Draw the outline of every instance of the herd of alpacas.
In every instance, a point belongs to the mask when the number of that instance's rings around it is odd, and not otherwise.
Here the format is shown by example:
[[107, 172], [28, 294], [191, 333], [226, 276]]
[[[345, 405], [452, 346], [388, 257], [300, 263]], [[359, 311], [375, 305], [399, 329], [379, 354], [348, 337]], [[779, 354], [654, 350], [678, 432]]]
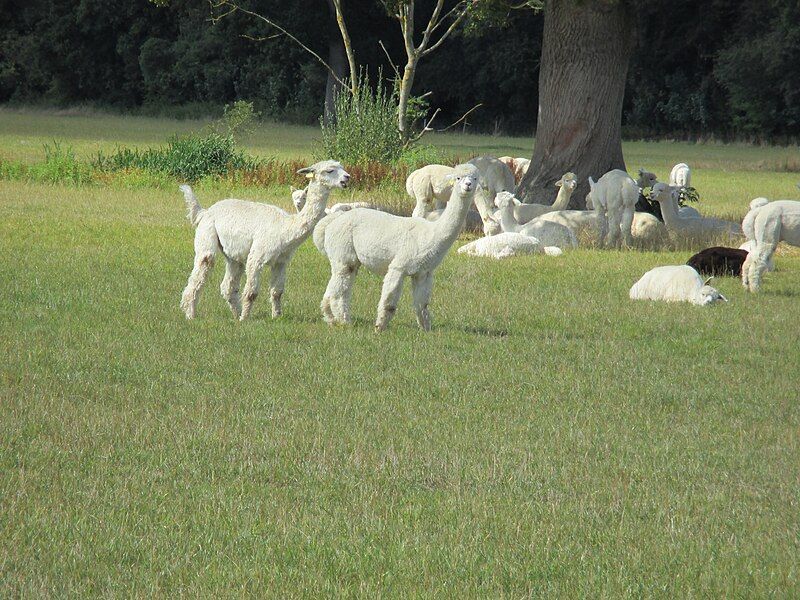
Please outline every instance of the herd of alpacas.
[[[419, 326], [427, 332], [431, 327], [430, 303], [434, 272], [466, 226], [483, 230], [484, 236], [459, 248], [458, 253], [499, 259], [522, 254], [542, 253], [555, 256], [583, 244], [611, 247], [632, 246], [634, 242], [659, 243], [672, 236], [693, 237], [723, 236], [746, 239], [740, 248], [712, 247], [695, 254], [686, 265], [660, 266], [645, 273], [630, 289], [630, 298], [706, 305], [727, 299], [705, 281], [701, 275], [740, 275], [744, 286], [751, 292], [758, 292], [764, 272], [773, 268], [772, 257], [780, 241], [800, 247], [800, 201], [755, 199], [741, 224], [702, 216], [695, 208], [679, 206], [681, 193], [691, 184], [691, 170], [684, 162], [673, 167], [669, 183], [658, 182], [654, 174], [641, 168], [636, 181], [624, 171], [614, 169], [596, 180], [588, 178], [590, 190], [585, 199], [586, 210], [569, 210], [571, 196], [579, 184], [575, 174], [567, 171], [554, 185], [559, 189], [553, 205], [523, 203], [514, 197], [515, 186], [527, 172], [530, 161], [521, 158], [480, 156], [457, 166], [429, 165], [409, 173], [405, 189], [415, 204], [411, 217], [398, 216], [366, 202], [342, 203], [327, 207], [330, 190], [347, 188], [350, 176], [339, 162], [327, 159], [297, 171], [309, 180], [305, 189], [292, 188], [293, 214], [270, 204], [233, 199], [221, 200], [204, 210], [188, 185], [182, 185], [189, 221], [196, 229], [194, 266], [179, 304], [188, 319], [194, 318], [201, 291], [220, 252], [225, 258], [226, 270], [220, 289], [235, 319], [247, 319], [260, 290], [262, 269], [270, 267], [269, 289], [273, 318], [280, 316], [287, 268], [297, 248], [311, 235], [315, 246], [330, 262], [331, 276], [321, 302], [322, 317], [330, 324], [351, 324], [350, 304], [354, 282], [361, 266], [384, 278], [374, 329], [382, 332], [394, 316], [405, 279], [411, 279], [413, 306]], [[644, 189], [649, 188], [649, 203], [642, 204]], [[240, 282], [244, 274], [247, 280], [240, 296]]]

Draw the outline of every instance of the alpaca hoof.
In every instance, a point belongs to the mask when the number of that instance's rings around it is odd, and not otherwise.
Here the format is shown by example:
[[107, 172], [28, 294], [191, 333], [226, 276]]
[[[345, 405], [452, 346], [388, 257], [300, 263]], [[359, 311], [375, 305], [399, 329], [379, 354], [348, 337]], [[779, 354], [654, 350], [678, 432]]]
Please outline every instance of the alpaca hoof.
[[376, 324], [374, 327], [374, 333], [380, 333], [385, 330], [385, 326], [379, 325]]

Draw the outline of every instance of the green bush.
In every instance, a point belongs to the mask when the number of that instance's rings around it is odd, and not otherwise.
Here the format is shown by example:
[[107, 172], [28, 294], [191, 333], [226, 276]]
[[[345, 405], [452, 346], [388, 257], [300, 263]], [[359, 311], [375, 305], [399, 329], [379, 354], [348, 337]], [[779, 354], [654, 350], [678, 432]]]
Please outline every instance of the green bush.
[[397, 125], [397, 96], [395, 92], [386, 90], [379, 84], [372, 90], [367, 75], [361, 75], [359, 83], [359, 94], [353, 95], [344, 88], [335, 97], [335, 120], [327, 125], [320, 119], [322, 137], [315, 151], [318, 158], [334, 159], [350, 165], [376, 162], [386, 164], [395, 164], [403, 154], [403, 145]]
[[45, 161], [34, 165], [28, 168], [27, 178], [39, 182], [83, 184], [91, 182], [92, 178], [92, 170], [89, 165], [77, 159], [71, 146], [63, 146], [58, 140], [54, 140], [52, 144], [44, 144]]
[[232, 136], [212, 133], [205, 135], [192, 134], [184, 137], [174, 137], [170, 139], [166, 148], [161, 148], [142, 150], [126, 148], [121, 148], [111, 155], [98, 154], [94, 162], [95, 167], [103, 171], [138, 169], [167, 174], [182, 180], [195, 181], [205, 176], [226, 175], [233, 171], [243, 169], [253, 169], [258, 165], [258, 161], [248, 156], [242, 151], [236, 149]]

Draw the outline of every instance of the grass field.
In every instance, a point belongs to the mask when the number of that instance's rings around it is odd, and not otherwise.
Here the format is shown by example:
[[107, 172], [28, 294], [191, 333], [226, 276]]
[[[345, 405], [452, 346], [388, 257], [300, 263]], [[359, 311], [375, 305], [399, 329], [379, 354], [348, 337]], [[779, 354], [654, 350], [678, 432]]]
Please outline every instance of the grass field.
[[[327, 281], [327, 261], [307, 242], [291, 264], [282, 319], [271, 321], [266, 297], [257, 301], [253, 320], [235, 324], [218, 292], [221, 264], [203, 294], [197, 320], [187, 323], [177, 306], [192, 260], [192, 237], [178, 192], [46, 185], [0, 181], [0, 340], [4, 353], [0, 375], [0, 597], [349, 596], [376, 597], [794, 597], [800, 594], [800, 379], [800, 255], [783, 249], [759, 296], [747, 295], [735, 278], [715, 282], [731, 303], [708, 308], [629, 302], [627, 289], [647, 268], [684, 262], [691, 252], [575, 251], [558, 258], [535, 256], [495, 262], [449, 254], [437, 274], [432, 303], [434, 330], [426, 336], [415, 328], [407, 290], [388, 332], [371, 333], [381, 282], [364, 272], [354, 293], [354, 327], [331, 329], [321, 321], [318, 305]], [[788, 149], [629, 143], [629, 164], [664, 169], [678, 160], [703, 162], [694, 170], [705, 213], [742, 215], [752, 196], [797, 198], [796, 174], [765, 170], [762, 165], [789, 156]], [[117, 144], [159, 144], [169, 133], [193, 126], [184, 122], [110, 117], [93, 118], [1, 110], [0, 153], [8, 159], [37, 161], [36, 144], [57, 137], [84, 153]], [[248, 144], [263, 155], [308, 156], [312, 129], [266, 126]], [[455, 152], [523, 149], [526, 140], [452, 136], [435, 139]], [[288, 206], [285, 190], [232, 190]], [[208, 187], [199, 194], [205, 204], [231, 191]]]

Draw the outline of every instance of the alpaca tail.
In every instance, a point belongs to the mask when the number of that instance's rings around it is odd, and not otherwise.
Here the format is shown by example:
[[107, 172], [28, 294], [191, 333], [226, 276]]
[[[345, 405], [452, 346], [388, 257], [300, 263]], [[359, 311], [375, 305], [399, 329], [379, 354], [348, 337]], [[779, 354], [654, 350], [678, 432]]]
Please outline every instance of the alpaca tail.
[[746, 240], [751, 240], [755, 239], [755, 235], [754, 228], [756, 215], [759, 209], [769, 203], [768, 199], [760, 197], [751, 201], [749, 206], [750, 210], [744, 218], [742, 222], [742, 232], [744, 233]]
[[201, 206], [189, 185], [181, 185], [179, 189], [183, 192], [187, 210], [187, 218], [194, 227], [197, 227], [202, 217], [205, 213], [205, 211]]
[[325, 246], [326, 228], [334, 220], [349, 211], [337, 211], [329, 214], [322, 218], [316, 225], [313, 232], [313, 240], [314, 244], [321, 253], [326, 256]]

